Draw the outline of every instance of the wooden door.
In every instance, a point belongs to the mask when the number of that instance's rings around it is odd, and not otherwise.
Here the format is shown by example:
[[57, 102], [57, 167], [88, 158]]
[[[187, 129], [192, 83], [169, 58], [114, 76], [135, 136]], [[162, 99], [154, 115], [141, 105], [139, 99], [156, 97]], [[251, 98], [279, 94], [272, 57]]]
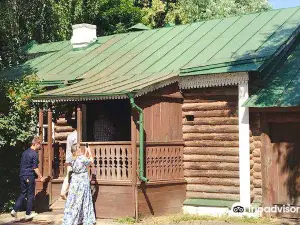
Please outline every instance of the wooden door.
[[264, 196], [265, 202], [264, 200], [265, 205], [287, 205], [287, 204], [300, 206], [300, 122], [278, 123], [269, 123], [269, 143], [265, 147], [265, 158], [263, 168], [266, 171], [264, 179], [264, 183], [266, 190], [266, 196]]

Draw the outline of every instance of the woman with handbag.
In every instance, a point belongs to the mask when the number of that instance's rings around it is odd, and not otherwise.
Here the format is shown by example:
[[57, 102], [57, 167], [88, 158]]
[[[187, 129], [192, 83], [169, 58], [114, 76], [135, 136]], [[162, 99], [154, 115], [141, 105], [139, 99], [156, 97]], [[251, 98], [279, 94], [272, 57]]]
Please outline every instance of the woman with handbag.
[[88, 225], [92, 225], [96, 223], [90, 185], [90, 181], [88, 173], [88, 166], [93, 162], [93, 158], [89, 147], [87, 146], [83, 155], [80, 150], [77, 146], [77, 143], [71, 146], [71, 150], [73, 157], [71, 162], [72, 170], [71, 180], [67, 199], [65, 207], [63, 220], [62, 225], [75, 225], [79, 224]]

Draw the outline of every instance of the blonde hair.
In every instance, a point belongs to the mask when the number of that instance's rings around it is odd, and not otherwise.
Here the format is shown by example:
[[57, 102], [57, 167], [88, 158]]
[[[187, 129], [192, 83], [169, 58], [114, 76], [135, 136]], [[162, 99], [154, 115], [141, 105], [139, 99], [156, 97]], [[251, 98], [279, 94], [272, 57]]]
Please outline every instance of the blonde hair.
[[71, 147], [71, 152], [73, 155], [73, 157], [76, 153], [78, 149], [77, 146], [77, 144], [73, 144]]
[[38, 136], [34, 136], [32, 140], [31, 144], [34, 145], [41, 142], [40, 138]]

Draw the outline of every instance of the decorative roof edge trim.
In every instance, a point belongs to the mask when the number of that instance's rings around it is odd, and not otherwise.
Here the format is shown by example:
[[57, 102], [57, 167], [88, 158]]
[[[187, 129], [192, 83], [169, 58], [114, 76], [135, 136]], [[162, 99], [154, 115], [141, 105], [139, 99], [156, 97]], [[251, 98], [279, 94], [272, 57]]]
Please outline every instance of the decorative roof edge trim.
[[249, 78], [248, 73], [244, 72], [239, 72], [241, 73], [228, 73], [205, 75], [186, 77], [180, 77], [180, 80], [179, 85], [180, 89], [185, 89], [202, 88], [209, 87], [228, 86], [242, 84], [247, 84], [249, 80]]
[[152, 92], [159, 89], [167, 86], [174, 83], [179, 82], [179, 77], [173, 77], [158, 83], [156, 83], [150, 86], [148, 86], [137, 91], [136, 90], [136, 94], [135, 97], [139, 97], [151, 92]]
[[63, 96], [48, 96], [37, 98], [33, 100], [34, 103], [51, 102], [66, 102], [83, 101], [92, 101], [99, 100], [118, 99], [125, 99], [129, 97], [125, 94], [123, 94], [121, 95], [101, 96]]

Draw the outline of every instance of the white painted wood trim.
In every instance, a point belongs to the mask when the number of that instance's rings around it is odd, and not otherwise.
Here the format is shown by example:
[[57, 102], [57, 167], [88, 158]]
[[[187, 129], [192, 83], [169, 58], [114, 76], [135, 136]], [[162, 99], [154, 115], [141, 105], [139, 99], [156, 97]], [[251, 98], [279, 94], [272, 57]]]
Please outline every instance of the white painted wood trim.
[[242, 72], [238, 72], [236, 73], [226, 73], [218, 74], [200, 75], [194, 76], [180, 77], [180, 81], [179, 84], [180, 89], [187, 89], [202, 88], [211, 87], [230, 86], [242, 84], [247, 84], [248, 82], [249, 76], [248, 78], [248, 73]]
[[241, 204], [245, 207], [249, 207], [251, 203], [251, 193], [250, 170], [250, 137], [249, 114], [249, 107], [242, 107], [243, 103], [249, 98], [248, 87], [248, 83], [238, 84], [239, 100], [238, 99], [239, 128], [239, 164], [240, 196], [240, 200]]

